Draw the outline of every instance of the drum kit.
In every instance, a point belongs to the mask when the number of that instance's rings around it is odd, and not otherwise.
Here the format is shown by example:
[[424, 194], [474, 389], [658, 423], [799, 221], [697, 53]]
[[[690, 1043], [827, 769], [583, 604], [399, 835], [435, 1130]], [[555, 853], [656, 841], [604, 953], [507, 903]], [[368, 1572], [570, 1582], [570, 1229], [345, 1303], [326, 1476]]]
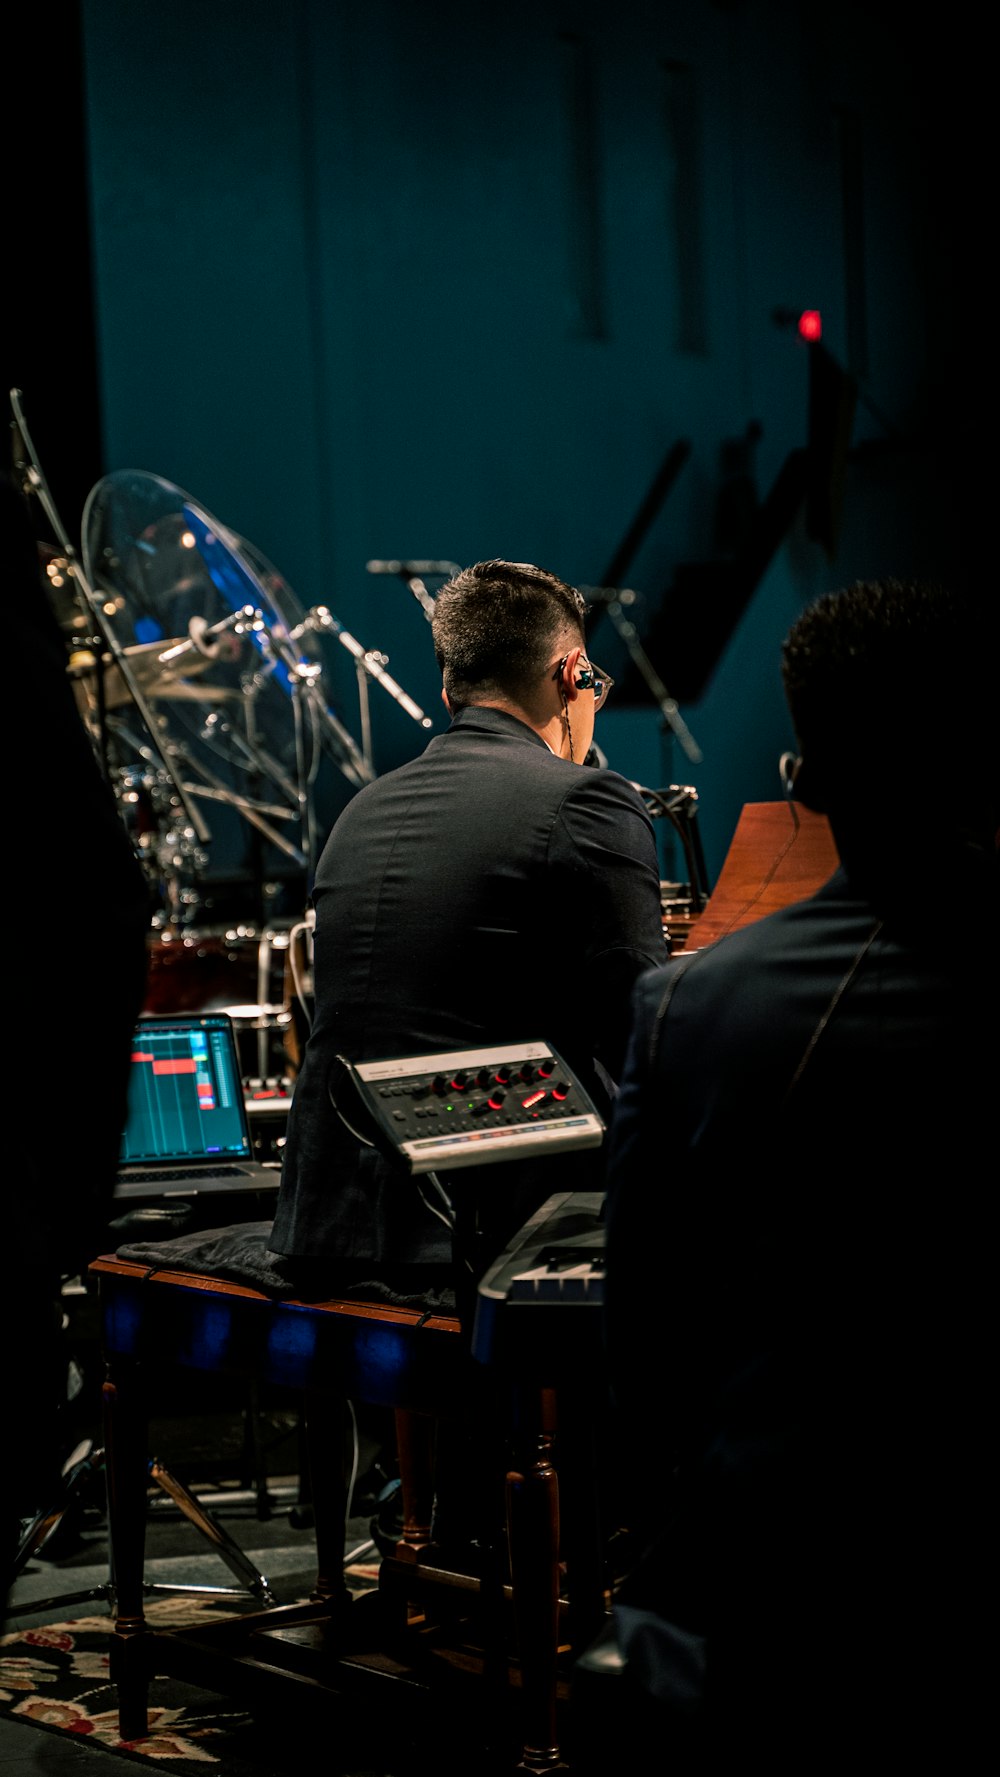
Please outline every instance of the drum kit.
[[[266, 557], [181, 488], [155, 474], [129, 469], [108, 474], [93, 487], [83, 511], [79, 554], [62, 526], [31, 444], [18, 390], [12, 390], [15, 470], [44, 507], [57, 545], [38, 547], [55, 614], [67, 640], [67, 669], [78, 706], [152, 892], [150, 1010], [226, 1005], [251, 1030], [282, 1022], [292, 1036], [296, 938], [309, 930], [303, 911], [323, 836], [316, 787], [325, 761], [355, 790], [374, 779], [368, 689], [374, 680], [425, 731], [431, 719], [387, 672], [385, 654], [362, 647], [325, 604], [306, 609]], [[227, 845], [252, 859], [246, 905], [220, 925], [211, 923], [214, 860]], [[341, 719], [330, 691], [327, 652], [334, 641], [352, 658], [358, 693], [360, 743]], [[265, 874], [290, 880], [303, 912], [276, 919], [266, 906]], [[264, 1043], [258, 1042], [248, 1073], [266, 1072]], [[308, 977], [309, 951], [298, 954], [297, 983]]]

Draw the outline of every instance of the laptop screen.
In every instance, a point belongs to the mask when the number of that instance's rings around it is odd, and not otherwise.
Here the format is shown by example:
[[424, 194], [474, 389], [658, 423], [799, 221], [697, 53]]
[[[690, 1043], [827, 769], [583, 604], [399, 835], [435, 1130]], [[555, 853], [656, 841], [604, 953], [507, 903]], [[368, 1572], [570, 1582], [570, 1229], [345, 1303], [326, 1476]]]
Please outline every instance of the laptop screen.
[[149, 1015], [139, 1021], [133, 1039], [127, 1113], [120, 1154], [121, 1166], [165, 1162], [253, 1158], [234, 1028], [226, 1013], [181, 1015]]

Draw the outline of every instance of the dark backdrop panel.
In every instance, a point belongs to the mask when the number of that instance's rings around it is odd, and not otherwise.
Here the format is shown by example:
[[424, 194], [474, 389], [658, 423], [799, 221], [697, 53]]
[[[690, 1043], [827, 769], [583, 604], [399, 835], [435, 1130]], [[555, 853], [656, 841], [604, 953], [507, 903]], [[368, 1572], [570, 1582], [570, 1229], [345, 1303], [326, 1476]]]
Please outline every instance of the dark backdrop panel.
[[[956, 555], [954, 290], [947, 252], [956, 134], [932, 123], [949, 52], [922, 46], [895, 7], [843, 6], [819, 15], [785, 0], [650, 9], [643, 4], [421, 5], [382, 0], [363, 8], [244, 0], [137, 9], [126, 0], [83, 0], [81, 111], [77, 111], [72, 31], [54, 49], [60, 103], [41, 104], [34, 125], [70, 141], [48, 189], [17, 192], [34, 288], [40, 287], [43, 236], [58, 235], [56, 322], [22, 330], [21, 370], [40, 450], [64, 481], [70, 523], [97, 473], [137, 466], [175, 481], [273, 561], [307, 609], [324, 601], [440, 725], [443, 720], [424, 612], [400, 581], [365, 573], [371, 557], [528, 557], [590, 584], [615, 560], [671, 446], [685, 443], [684, 465], [622, 566], [633, 621], [699, 748], [685, 753], [607, 616], [594, 623], [593, 652], [628, 686], [603, 728], [611, 763], [634, 777], [696, 786], [710, 876], [716, 875], [743, 802], [778, 795], [777, 756], [791, 741], [776, 667], [781, 636], [807, 597], [861, 574], [948, 571]], [[810, 436], [810, 352], [775, 312], [820, 308], [830, 360], [855, 378], [857, 395], [824, 533], [809, 505], [796, 506], [741, 591], [728, 574], [754, 519]], [[375, 763], [384, 770], [423, 744], [423, 733], [378, 686], [370, 690]], [[325, 648], [331, 699], [357, 735], [362, 715], [354, 660], [334, 641]], [[326, 787], [325, 820], [350, 793], [334, 771]]]

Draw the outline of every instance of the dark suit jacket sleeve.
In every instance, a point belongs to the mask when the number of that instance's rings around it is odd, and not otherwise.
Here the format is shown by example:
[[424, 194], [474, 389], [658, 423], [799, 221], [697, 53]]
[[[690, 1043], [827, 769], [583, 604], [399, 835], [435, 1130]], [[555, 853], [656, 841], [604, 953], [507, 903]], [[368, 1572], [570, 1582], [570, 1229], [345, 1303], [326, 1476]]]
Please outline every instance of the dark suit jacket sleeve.
[[620, 775], [611, 771], [585, 771], [563, 803], [552, 838], [552, 850], [567, 877], [578, 906], [587, 909], [584, 953], [579, 960], [579, 989], [598, 1012], [598, 1058], [615, 1082], [620, 1078], [629, 1034], [629, 999], [637, 978], [647, 969], [663, 963], [667, 956], [660, 892], [659, 867], [651, 820], [638, 796]]

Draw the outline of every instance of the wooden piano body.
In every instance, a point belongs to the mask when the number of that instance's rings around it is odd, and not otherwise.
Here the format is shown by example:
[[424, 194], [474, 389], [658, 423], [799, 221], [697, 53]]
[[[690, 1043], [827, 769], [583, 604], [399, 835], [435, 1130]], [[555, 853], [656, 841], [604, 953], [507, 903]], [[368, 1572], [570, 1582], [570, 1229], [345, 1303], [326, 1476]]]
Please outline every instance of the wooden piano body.
[[838, 866], [839, 855], [826, 817], [790, 800], [744, 804], [722, 869], [703, 911], [692, 923], [680, 948], [688, 953], [816, 891]]

